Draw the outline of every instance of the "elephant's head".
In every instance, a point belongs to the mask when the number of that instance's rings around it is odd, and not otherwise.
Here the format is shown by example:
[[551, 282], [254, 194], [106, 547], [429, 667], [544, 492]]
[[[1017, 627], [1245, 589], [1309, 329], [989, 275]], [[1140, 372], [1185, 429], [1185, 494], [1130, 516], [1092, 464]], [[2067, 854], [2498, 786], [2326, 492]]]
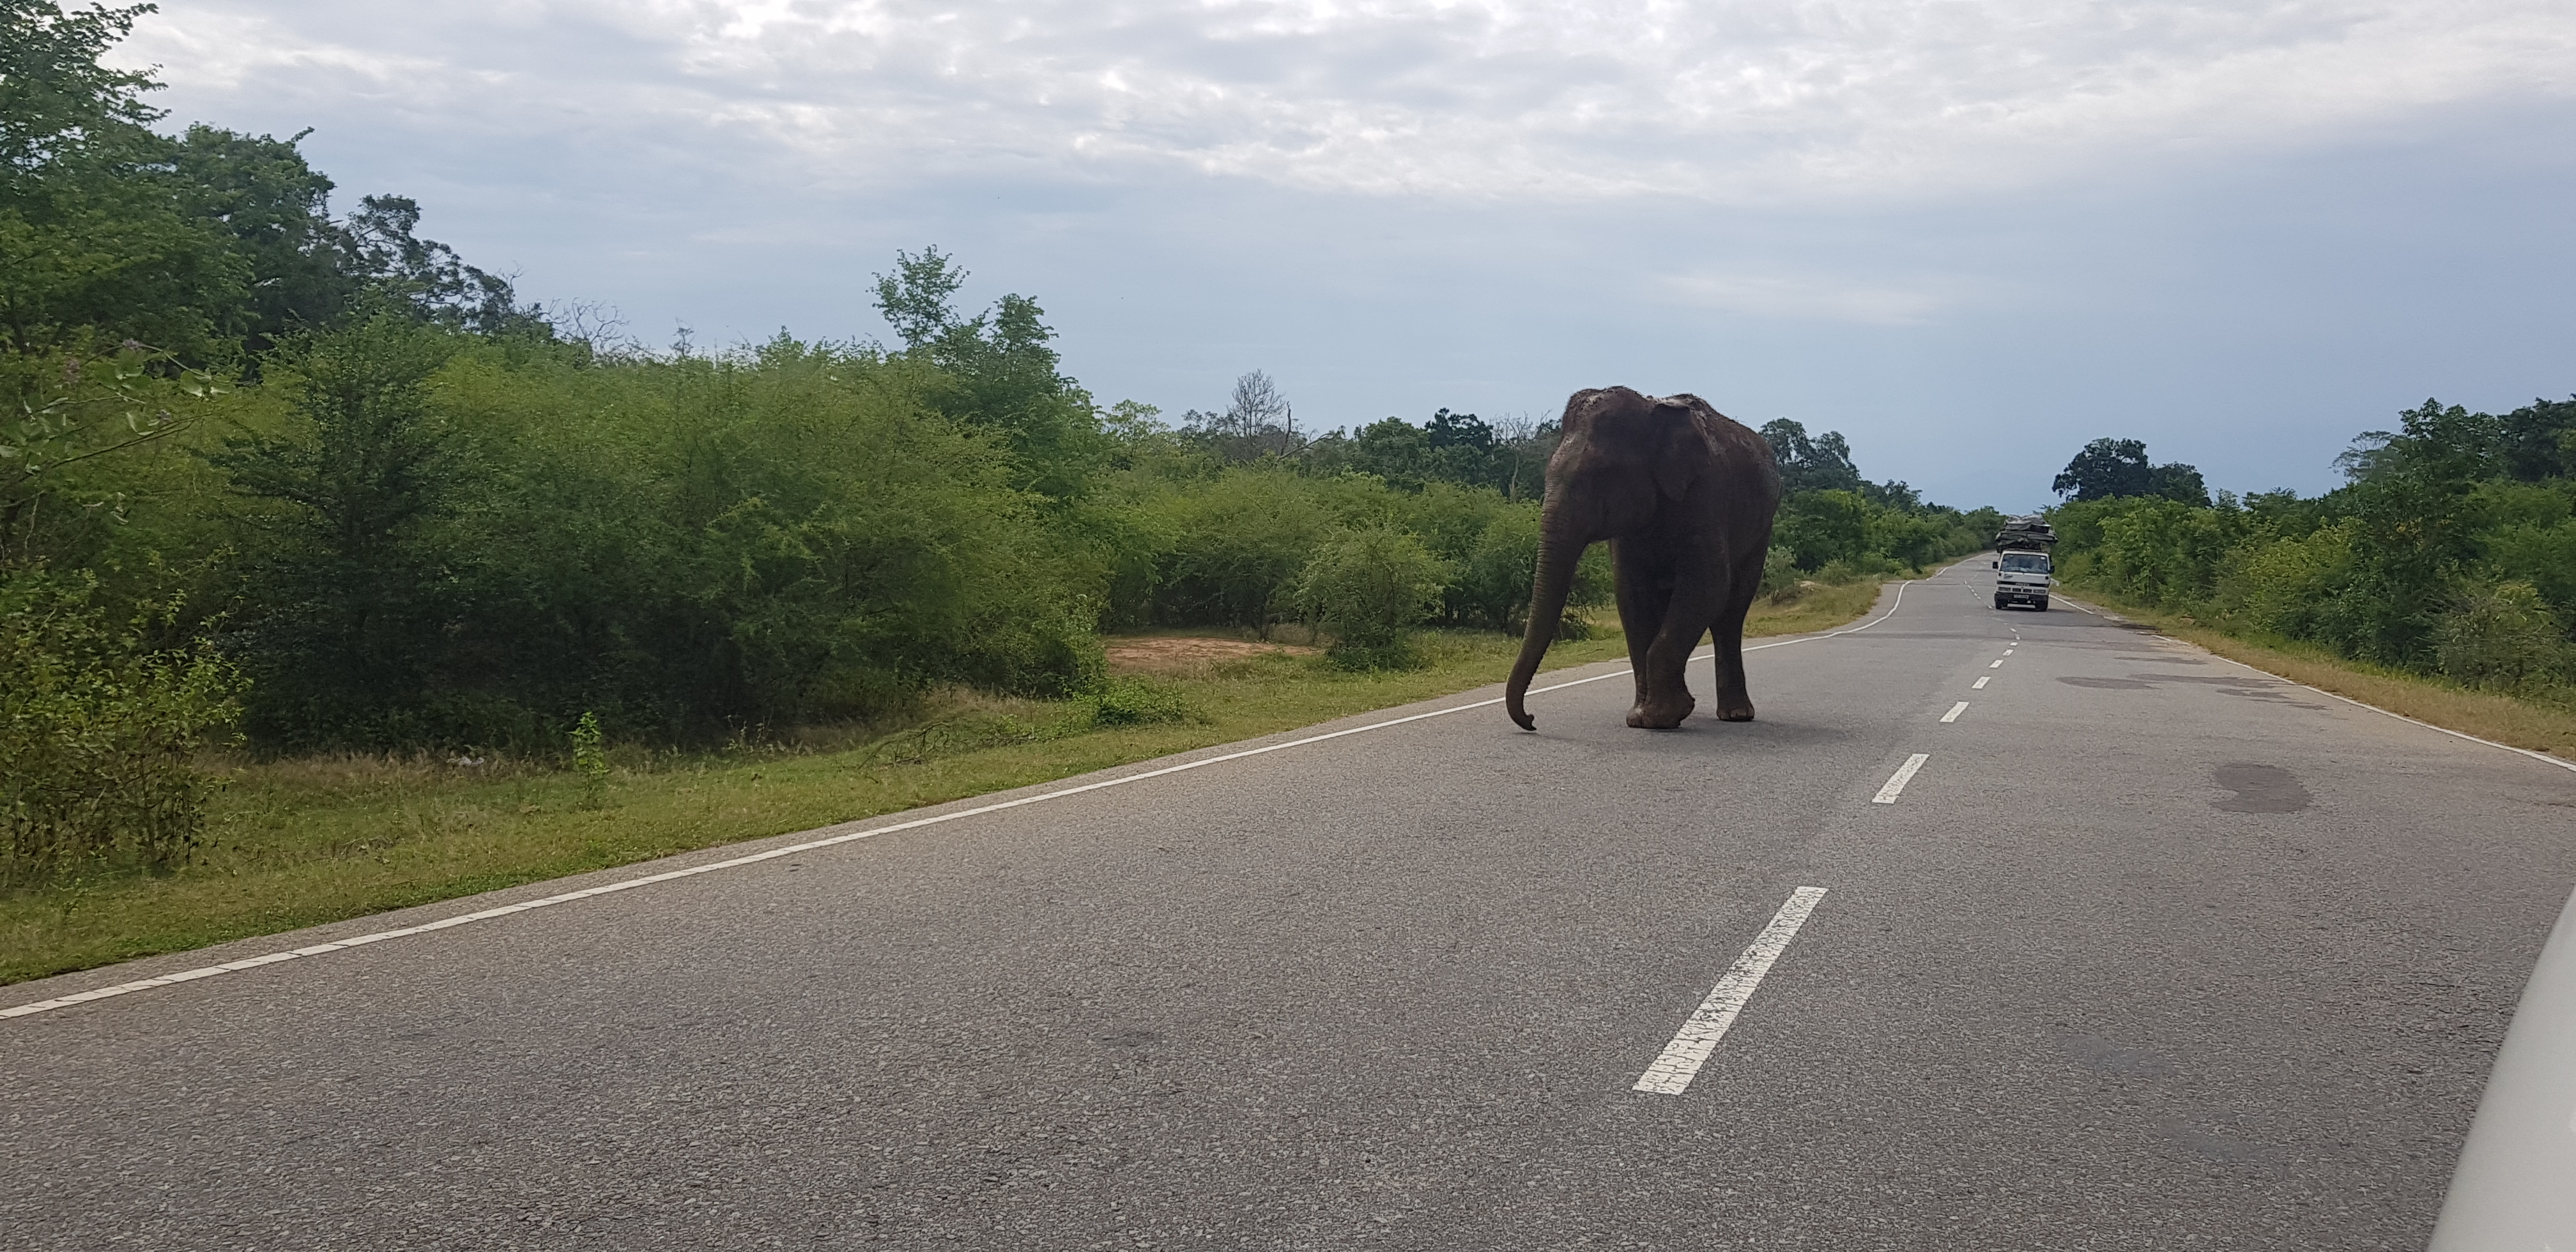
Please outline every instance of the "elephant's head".
[[1524, 729], [1534, 729], [1534, 720], [1524, 708], [1523, 698], [1560, 621], [1578, 561], [1591, 543], [1638, 530], [1650, 522], [1660, 508], [1681, 502], [1711, 463], [1711, 447], [1698, 411], [1715, 412], [1696, 396], [1649, 397], [1626, 387], [1579, 391], [1570, 398], [1561, 420], [1561, 439], [1547, 467], [1541, 543], [1524, 640], [1506, 690], [1509, 716]]

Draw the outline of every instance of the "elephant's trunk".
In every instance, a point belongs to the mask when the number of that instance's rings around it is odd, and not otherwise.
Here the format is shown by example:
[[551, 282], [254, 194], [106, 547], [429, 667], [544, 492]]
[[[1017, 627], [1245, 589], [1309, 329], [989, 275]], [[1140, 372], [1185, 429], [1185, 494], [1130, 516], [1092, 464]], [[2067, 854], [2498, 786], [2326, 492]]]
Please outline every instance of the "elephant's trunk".
[[1534, 719], [1524, 708], [1524, 696], [1559, 626], [1576, 569], [1588, 542], [1557, 510], [1557, 499], [1550, 499], [1542, 524], [1542, 542], [1534, 579], [1532, 598], [1521, 647], [1506, 689], [1506, 708], [1512, 720], [1524, 730], [1534, 730]]

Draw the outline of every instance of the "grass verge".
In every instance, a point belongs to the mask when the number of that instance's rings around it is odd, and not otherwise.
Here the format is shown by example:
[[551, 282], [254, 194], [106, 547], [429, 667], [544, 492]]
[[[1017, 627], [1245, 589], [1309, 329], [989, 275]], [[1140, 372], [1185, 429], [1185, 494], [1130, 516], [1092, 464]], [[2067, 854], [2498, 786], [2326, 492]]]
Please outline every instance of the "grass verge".
[[[1278, 653], [1202, 665], [1145, 679], [1154, 698], [1190, 711], [1183, 719], [1120, 724], [1100, 708], [954, 695], [935, 701], [917, 724], [873, 737], [811, 733], [798, 745], [679, 755], [621, 751], [598, 802], [580, 774], [522, 760], [467, 763], [441, 757], [337, 757], [229, 765], [200, 856], [171, 875], [86, 874], [0, 895], [0, 984], [370, 914], [717, 845], [891, 813], [1272, 733], [1491, 684], [1506, 674], [1518, 641], [1492, 633], [1434, 632], [1426, 638], [1427, 669], [1389, 673], [1345, 673], [1317, 657]], [[1864, 614], [1879, 594], [1875, 581], [1811, 588], [1792, 603], [1760, 603], [1748, 623], [1748, 635], [1783, 635], [1831, 628]], [[1553, 646], [1548, 669], [1626, 657], [1624, 638], [1616, 633]]]
[[2576, 761], [2576, 711], [2344, 658], [2318, 646], [2294, 641], [2252, 641], [2226, 632], [2185, 615], [2161, 611], [2079, 584], [2072, 589], [2085, 600], [2254, 668], [2414, 719], [2500, 743]]

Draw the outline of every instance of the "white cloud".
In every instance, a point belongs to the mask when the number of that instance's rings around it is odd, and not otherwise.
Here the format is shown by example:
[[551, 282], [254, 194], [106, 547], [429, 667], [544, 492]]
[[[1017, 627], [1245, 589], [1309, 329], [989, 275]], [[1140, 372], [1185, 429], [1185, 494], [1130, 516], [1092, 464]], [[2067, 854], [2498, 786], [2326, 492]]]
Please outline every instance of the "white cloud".
[[2558, 0], [2473, 0], [2439, 5], [2337, 0], [2180, 4], [1991, 0], [1531, 3], [1520, 0], [1239, 0], [943, 4], [881, 0], [809, 0], [299, 5], [286, 0], [173, 3], [139, 32], [127, 57], [161, 62], [182, 92], [386, 98], [442, 123], [506, 131], [549, 116], [606, 132], [709, 148], [827, 184], [915, 182], [1011, 164], [1015, 176], [1123, 180], [1157, 168], [1336, 192], [1558, 202], [1657, 194], [1736, 204], [1875, 203], [2005, 189], [2196, 153], [2239, 154], [2363, 136], [2429, 108], [2562, 96], [2576, 89], [2576, 9]]

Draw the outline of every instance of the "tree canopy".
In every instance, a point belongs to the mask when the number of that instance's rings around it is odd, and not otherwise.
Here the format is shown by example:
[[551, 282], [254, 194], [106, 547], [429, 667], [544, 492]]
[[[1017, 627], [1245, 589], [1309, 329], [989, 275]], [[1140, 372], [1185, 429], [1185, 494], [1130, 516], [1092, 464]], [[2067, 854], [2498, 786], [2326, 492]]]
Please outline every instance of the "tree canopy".
[[2113, 498], [2152, 496], [2205, 505], [2210, 500], [2201, 473], [2193, 466], [2181, 463], [2150, 465], [2144, 443], [2140, 440], [2099, 438], [2086, 445], [2053, 480], [2052, 491], [2079, 502]]

